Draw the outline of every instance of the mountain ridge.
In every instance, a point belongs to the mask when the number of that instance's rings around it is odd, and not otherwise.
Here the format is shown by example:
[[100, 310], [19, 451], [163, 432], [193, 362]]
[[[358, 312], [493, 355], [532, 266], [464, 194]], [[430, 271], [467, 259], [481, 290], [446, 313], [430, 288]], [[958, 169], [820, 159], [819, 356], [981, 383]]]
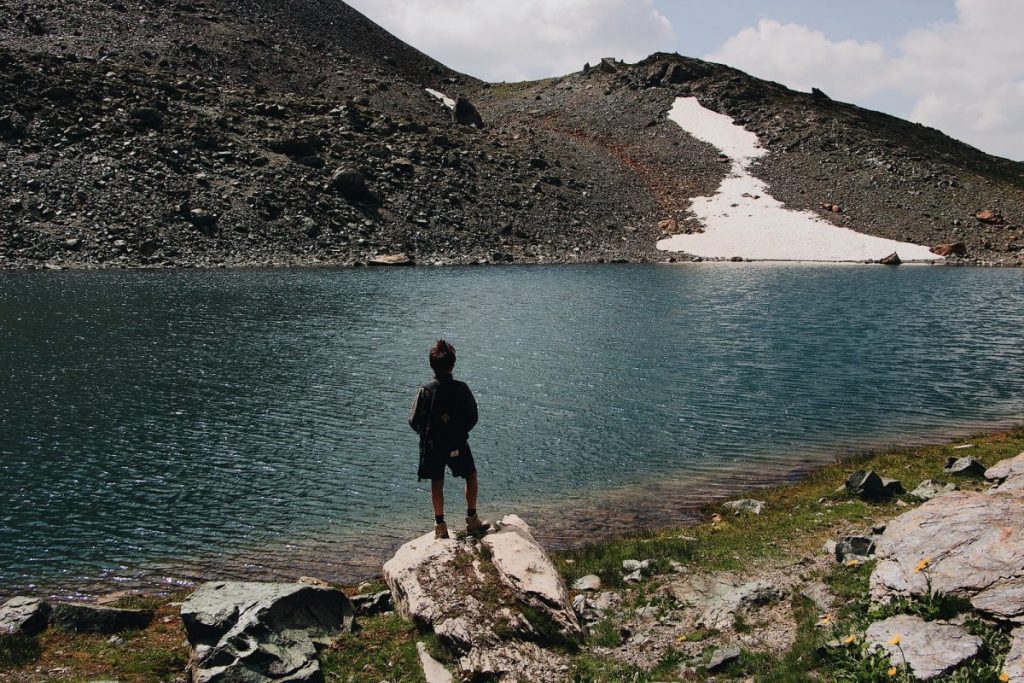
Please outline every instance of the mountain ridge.
[[[691, 199], [712, 194], [728, 171], [716, 149], [688, 135], [666, 117], [675, 97], [691, 97], [756, 133], [769, 152], [753, 169], [788, 207], [812, 211], [831, 223], [872, 235], [927, 245], [958, 244], [965, 256], [954, 262], [1023, 264], [1024, 164], [987, 155], [932, 129], [748, 76], [730, 67], [659, 52], [633, 65], [606, 59], [589, 69], [542, 81], [492, 84], [455, 72], [387, 33], [344, 3], [326, 0], [123, 3], [116, 0], [76, 0], [60, 5], [5, 1], [0, 26], [0, 184], [9, 190], [1, 206], [0, 268], [352, 264], [403, 251], [419, 262], [458, 263], [495, 262], [656, 261], [688, 257], [656, 250], [656, 242], [669, 233], [702, 230], [688, 210]], [[482, 127], [462, 125], [425, 88], [468, 98], [483, 117]]]

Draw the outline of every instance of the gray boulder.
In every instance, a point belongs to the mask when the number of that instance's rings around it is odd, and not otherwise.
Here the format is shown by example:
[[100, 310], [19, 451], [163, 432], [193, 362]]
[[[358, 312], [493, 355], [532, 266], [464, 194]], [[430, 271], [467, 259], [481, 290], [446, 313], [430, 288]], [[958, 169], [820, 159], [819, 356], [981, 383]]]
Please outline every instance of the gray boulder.
[[188, 641], [193, 650], [189, 667], [193, 683], [244, 681], [248, 683], [263, 683], [272, 681], [315, 682], [324, 680], [317, 659], [317, 648], [329, 645], [344, 631], [350, 631], [354, 624], [352, 604], [342, 591], [331, 588], [300, 584], [239, 582], [213, 582], [204, 584], [185, 601], [180, 610]]
[[478, 127], [483, 127], [483, 120], [476, 108], [466, 97], [461, 94], [457, 96], [454, 107], [452, 111], [452, 117], [455, 122], [464, 125]]
[[146, 628], [152, 621], [155, 613], [151, 610], [120, 609], [82, 603], [59, 603], [54, 606], [50, 621], [51, 626], [72, 633], [90, 633], [113, 634], [132, 629]]
[[52, 610], [50, 605], [42, 599], [22, 596], [16, 596], [0, 605], [0, 635], [14, 635], [33, 636], [45, 630]]
[[420, 664], [426, 683], [453, 683], [454, 679], [445, 667], [430, 655], [423, 641], [417, 641], [417, 651]]
[[721, 630], [731, 627], [735, 620], [736, 615], [770, 604], [782, 598], [785, 593], [773, 584], [765, 581], [745, 582], [735, 574], [725, 572], [712, 575], [695, 575], [670, 585], [670, 590], [673, 596], [679, 603], [697, 608], [697, 625]]
[[741, 499], [734, 501], [730, 501], [723, 504], [723, 507], [734, 512], [736, 514], [743, 512], [751, 513], [759, 516], [763, 512], [765, 505], [765, 501], [750, 499]]
[[[457, 658], [457, 679], [542, 680], [567, 663], [563, 654], [537, 646], [535, 626], [525, 617], [539, 615], [569, 641], [581, 637], [581, 629], [563, 581], [546, 553], [533, 536], [529, 526], [516, 515], [509, 515], [481, 539], [435, 539], [432, 531], [403, 545], [383, 567], [384, 577], [391, 589], [395, 609], [425, 631], [432, 631]], [[582, 611], [586, 606], [583, 600], [578, 605]]]
[[375, 203], [377, 197], [368, 187], [364, 176], [359, 170], [343, 167], [335, 170], [330, 179], [328, 188], [353, 202], [360, 203]]
[[999, 483], [1003, 483], [1010, 479], [1020, 477], [1024, 477], [1024, 452], [1014, 457], [1003, 461], [986, 470], [984, 474], [985, 478]]
[[[904, 663], [910, 666], [916, 680], [929, 680], [947, 672], [961, 663], [977, 655], [982, 645], [981, 638], [967, 633], [961, 626], [940, 622], [927, 622], [916, 616], [898, 615], [870, 625], [865, 635], [869, 648], [886, 650], [894, 666]], [[898, 637], [898, 643], [891, 644]]]
[[945, 472], [962, 476], [977, 477], [983, 477], [986, 471], [985, 467], [978, 459], [971, 457], [963, 457], [957, 458], [951, 457], [946, 460], [944, 468]]
[[591, 574], [579, 578], [572, 586], [573, 590], [582, 591], [596, 591], [601, 589], [601, 579], [596, 575]]
[[989, 493], [956, 491], [929, 501], [891, 521], [877, 544], [877, 564], [870, 581], [872, 598], [884, 600], [897, 596], [920, 596], [932, 591], [968, 598], [976, 609], [1001, 620], [1024, 623], [1024, 490], [997, 490]]
[[859, 470], [849, 475], [844, 486], [848, 492], [866, 501], [876, 501], [888, 499], [893, 495], [892, 486], [888, 487], [881, 477], [872, 470], [865, 471]]
[[713, 673], [719, 671], [740, 657], [741, 653], [741, 649], [736, 646], [715, 649], [711, 654], [705, 668], [709, 672]]
[[1011, 647], [1006, 657], [1003, 668], [1003, 672], [1009, 677], [1009, 683], [1024, 683], [1024, 628], [1018, 628], [1012, 632], [1012, 638]]
[[930, 479], [925, 479], [909, 494], [921, 500], [930, 500], [951, 492], [957, 490], [956, 484]]
[[356, 614], [360, 616], [366, 616], [373, 615], [388, 611], [392, 608], [390, 591], [379, 591], [381, 592], [360, 594], [351, 597], [350, 599]]
[[835, 552], [835, 557], [837, 562], [844, 564], [852, 560], [863, 562], [868, 560], [874, 556], [876, 548], [875, 542], [871, 538], [864, 536], [847, 536], [842, 538], [836, 543]]

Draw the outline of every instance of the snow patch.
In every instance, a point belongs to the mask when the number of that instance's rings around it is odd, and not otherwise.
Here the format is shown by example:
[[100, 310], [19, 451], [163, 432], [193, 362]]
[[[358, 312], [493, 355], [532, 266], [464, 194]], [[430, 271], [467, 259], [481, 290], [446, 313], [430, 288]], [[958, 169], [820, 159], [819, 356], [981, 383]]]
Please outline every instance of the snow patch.
[[812, 212], [791, 210], [768, 194], [766, 183], [753, 176], [748, 169], [752, 161], [767, 154], [767, 150], [760, 145], [757, 135], [734, 123], [731, 117], [709, 110], [692, 97], [679, 97], [669, 112], [669, 118], [691, 135], [714, 146], [732, 160], [731, 170], [713, 197], [696, 197], [689, 208], [706, 229], [704, 233], [675, 235], [659, 241], [657, 246], [659, 250], [684, 252], [705, 258], [724, 258], [739, 257], [754, 260], [819, 261], [855, 261], [878, 260], [894, 252], [904, 261], [937, 261], [942, 259], [924, 246], [871, 236], [833, 225]]
[[426, 88], [424, 89], [430, 95], [441, 101], [448, 109], [454, 110], [455, 106], [455, 100], [434, 89]]

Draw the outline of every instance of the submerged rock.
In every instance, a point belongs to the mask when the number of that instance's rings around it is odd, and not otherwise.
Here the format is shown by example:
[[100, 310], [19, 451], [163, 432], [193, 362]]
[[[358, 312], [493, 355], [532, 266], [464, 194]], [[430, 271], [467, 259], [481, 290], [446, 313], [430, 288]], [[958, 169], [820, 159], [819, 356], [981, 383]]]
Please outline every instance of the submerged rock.
[[240, 582], [212, 582], [204, 584], [186, 600], [181, 609], [181, 616], [189, 643], [193, 650], [190, 667], [193, 683], [213, 683], [217, 681], [243, 681], [254, 683], [277, 681], [322, 681], [316, 649], [330, 644], [343, 632], [352, 630], [354, 621], [352, 605], [344, 593], [336, 589], [303, 584]]
[[898, 615], [870, 625], [865, 635], [871, 649], [885, 649], [894, 665], [905, 663], [910, 666], [916, 680], [927, 680], [939, 676], [976, 655], [982, 646], [981, 638], [968, 633], [960, 626], [939, 622], [927, 622], [916, 616]]

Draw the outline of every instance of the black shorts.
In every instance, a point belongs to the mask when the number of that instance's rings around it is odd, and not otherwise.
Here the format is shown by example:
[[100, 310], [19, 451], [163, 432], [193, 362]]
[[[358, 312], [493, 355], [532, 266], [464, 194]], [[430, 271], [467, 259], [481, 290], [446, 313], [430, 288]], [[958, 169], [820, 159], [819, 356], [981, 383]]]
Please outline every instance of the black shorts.
[[443, 480], [446, 466], [450, 470], [453, 477], [465, 478], [476, 472], [475, 464], [471, 451], [467, 445], [459, 449], [459, 454], [455, 456], [444, 454], [433, 454], [421, 456], [418, 472], [418, 479]]

